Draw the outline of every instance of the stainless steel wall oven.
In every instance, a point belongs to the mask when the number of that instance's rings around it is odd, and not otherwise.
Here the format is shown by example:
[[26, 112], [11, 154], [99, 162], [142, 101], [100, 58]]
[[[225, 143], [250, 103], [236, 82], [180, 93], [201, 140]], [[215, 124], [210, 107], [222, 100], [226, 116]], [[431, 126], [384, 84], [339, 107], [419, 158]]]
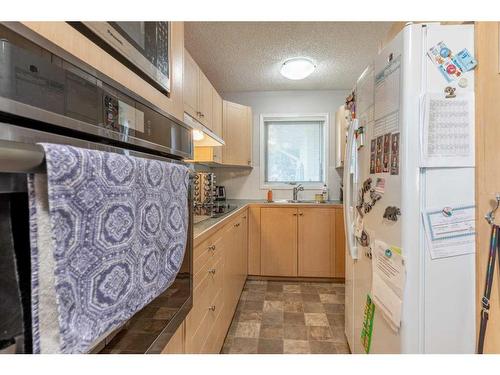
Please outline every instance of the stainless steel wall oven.
[[[0, 23], [0, 301], [0, 352], [31, 353], [31, 277], [26, 174], [44, 170], [44, 154], [39, 142], [57, 143], [179, 163], [192, 156], [192, 139], [190, 127], [157, 108], [122, 86], [83, 63], [19, 23]], [[192, 185], [189, 186], [189, 226], [187, 247], [182, 267], [175, 281], [168, 289], [135, 315], [123, 326], [96, 345], [93, 352], [110, 353], [159, 353], [192, 307]]]

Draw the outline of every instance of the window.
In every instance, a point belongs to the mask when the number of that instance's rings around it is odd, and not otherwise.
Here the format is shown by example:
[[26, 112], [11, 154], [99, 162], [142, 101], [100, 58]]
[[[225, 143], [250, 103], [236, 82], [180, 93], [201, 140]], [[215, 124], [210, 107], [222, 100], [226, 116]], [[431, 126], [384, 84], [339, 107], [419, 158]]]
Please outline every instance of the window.
[[285, 184], [300, 183], [307, 187], [316, 188], [321, 186], [326, 182], [325, 147], [327, 115], [293, 116], [268, 115], [261, 117], [261, 157], [263, 170], [261, 174], [263, 187], [275, 186], [289, 187]]

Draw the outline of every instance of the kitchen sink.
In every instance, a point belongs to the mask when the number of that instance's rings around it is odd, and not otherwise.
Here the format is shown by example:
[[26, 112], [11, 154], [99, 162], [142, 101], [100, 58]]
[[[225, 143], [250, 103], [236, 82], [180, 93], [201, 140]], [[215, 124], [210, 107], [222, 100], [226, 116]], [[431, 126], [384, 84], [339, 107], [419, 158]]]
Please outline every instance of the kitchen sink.
[[322, 204], [313, 200], [299, 200], [287, 199], [283, 199], [281, 200], [277, 200], [270, 203], [285, 203], [298, 204], [302, 203], [303, 204], [310, 204], [315, 203]]

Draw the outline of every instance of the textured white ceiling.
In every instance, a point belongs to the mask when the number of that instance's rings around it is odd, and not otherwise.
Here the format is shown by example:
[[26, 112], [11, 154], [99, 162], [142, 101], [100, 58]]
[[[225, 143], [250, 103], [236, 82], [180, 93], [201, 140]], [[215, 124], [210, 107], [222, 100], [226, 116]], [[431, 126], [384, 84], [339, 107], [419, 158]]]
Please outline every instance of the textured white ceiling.
[[[379, 43], [385, 36], [392, 23], [388, 22], [185, 22], [185, 46], [215, 87], [222, 92], [240, 91], [330, 89], [350, 89], [369, 61], [377, 51]], [[279, 68], [285, 59], [297, 56], [310, 57], [317, 65], [315, 72], [306, 79], [299, 81], [288, 80], [280, 75]]]

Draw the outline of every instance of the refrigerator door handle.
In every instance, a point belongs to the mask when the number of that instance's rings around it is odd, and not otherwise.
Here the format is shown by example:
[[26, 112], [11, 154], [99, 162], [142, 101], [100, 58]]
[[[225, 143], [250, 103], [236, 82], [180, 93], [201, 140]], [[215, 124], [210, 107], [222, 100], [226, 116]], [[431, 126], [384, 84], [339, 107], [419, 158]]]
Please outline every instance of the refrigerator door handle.
[[354, 120], [349, 128], [347, 140], [344, 170], [344, 222], [346, 238], [346, 242], [352, 259], [356, 259], [358, 258], [356, 242], [353, 236], [353, 211], [351, 205], [351, 176], [352, 160], [355, 155], [353, 155], [353, 142], [355, 142], [354, 132], [357, 124], [357, 120]]

